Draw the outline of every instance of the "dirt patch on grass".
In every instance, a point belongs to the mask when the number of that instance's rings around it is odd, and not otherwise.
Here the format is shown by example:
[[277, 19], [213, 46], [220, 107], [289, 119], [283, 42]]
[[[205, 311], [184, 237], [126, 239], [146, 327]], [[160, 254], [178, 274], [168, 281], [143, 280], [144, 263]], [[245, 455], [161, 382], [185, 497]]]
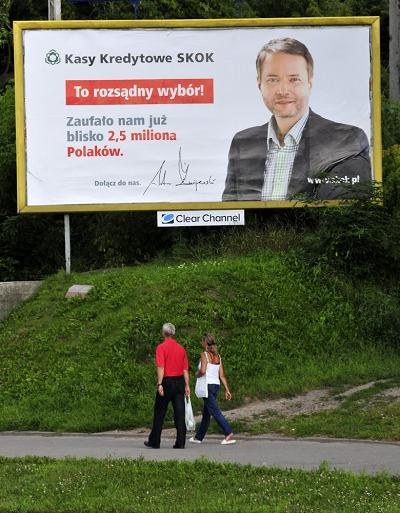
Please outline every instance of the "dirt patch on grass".
[[[371, 388], [382, 381], [375, 381], [349, 388], [341, 393], [333, 395], [331, 390], [327, 389], [316, 390], [290, 398], [286, 398], [263, 400], [259, 400], [245, 404], [235, 409], [229, 410], [225, 410], [224, 413], [229, 419], [233, 420], [256, 417], [257, 416], [263, 418], [278, 415], [290, 417], [302, 414], [309, 414], [324, 410], [337, 408], [342, 404], [344, 400], [361, 391]], [[390, 388], [381, 394], [388, 395], [396, 397], [400, 397], [400, 387], [395, 388]]]
[[292, 416], [306, 413], [310, 413], [318, 411], [337, 407], [338, 401], [330, 396], [328, 390], [316, 390], [290, 398], [286, 398], [263, 400], [259, 400], [251, 402], [231, 410], [225, 410], [224, 413], [229, 419], [233, 420], [258, 416], [266, 416], [277, 415]]
[[394, 388], [390, 388], [382, 392], [381, 396], [382, 395], [386, 397], [392, 397], [398, 399], [400, 399], [400, 387], [392, 387]]
[[[370, 388], [383, 381], [375, 381], [353, 387], [349, 387], [342, 392], [335, 394], [329, 389], [314, 390], [291, 398], [284, 398], [249, 401], [237, 408], [229, 410], [224, 410], [224, 415], [230, 420], [262, 418], [268, 418], [278, 415], [286, 417], [291, 417], [303, 414], [310, 414], [324, 410], [333, 409], [338, 408], [346, 399], [359, 392]], [[392, 387], [376, 394], [376, 397], [382, 396], [394, 398], [396, 400], [400, 398], [400, 387]], [[143, 434], [149, 432], [149, 427], [136, 429], [128, 432], [131, 434]], [[176, 430], [172, 429], [166, 429], [162, 431], [164, 436], [174, 436]], [[199, 414], [196, 418], [196, 423], [200, 422], [201, 417]], [[121, 431], [113, 431], [107, 433], [121, 433]]]

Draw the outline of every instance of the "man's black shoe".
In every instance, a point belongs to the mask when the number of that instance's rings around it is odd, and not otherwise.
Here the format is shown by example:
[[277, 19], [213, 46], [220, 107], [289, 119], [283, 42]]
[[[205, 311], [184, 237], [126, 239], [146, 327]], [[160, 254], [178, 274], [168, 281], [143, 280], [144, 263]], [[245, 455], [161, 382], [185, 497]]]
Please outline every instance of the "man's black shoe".
[[153, 446], [149, 443], [151, 442], [145, 441], [144, 444], [146, 447], [154, 449], [158, 449], [160, 447]]
[[173, 448], [176, 449], [184, 449], [185, 447], [186, 446], [182, 446], [174, 445]]

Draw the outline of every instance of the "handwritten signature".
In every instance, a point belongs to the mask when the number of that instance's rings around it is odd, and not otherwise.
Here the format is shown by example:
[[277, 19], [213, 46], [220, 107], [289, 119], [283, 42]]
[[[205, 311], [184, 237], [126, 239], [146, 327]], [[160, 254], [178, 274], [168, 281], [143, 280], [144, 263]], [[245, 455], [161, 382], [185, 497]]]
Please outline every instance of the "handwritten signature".
[[217, 180], [210, 175], [206, 180], [197, 179], [189, 177], [189, 172], [190, 164], [183, 161], [182, 156], [182, 149], [180, 146], [179, 148], [177, 175], [180, 178], [174, 182], [167, 181], [171, 179], [167, 177], [166, 160], [163, 160], [159, 168], [147, 186], [143, 193], [145, 195], [151, 186], [161, 187], [164, 186], [194, 186], [196, 193], [200, 185], [213, 185]]

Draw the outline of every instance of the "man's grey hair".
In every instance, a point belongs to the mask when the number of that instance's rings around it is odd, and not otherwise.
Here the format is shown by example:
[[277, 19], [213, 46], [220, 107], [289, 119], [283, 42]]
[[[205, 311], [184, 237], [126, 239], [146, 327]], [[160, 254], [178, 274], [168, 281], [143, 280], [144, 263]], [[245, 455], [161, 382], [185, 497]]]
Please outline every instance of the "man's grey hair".
[[291, 38], [272, 39], [262, 47], [258, 53], [256, 61], [257, 76], [259, 80], [261, 76], [261, 68], [267, 54], [270, 53], [285, 53], [293, 55], [301, 55], [306, 61], [307, 65], [308, 77], [309, 79], [313, 77], [314, 62], [310, 53], [306, 46], [298, 40]]
[[162, 329], [162, 333], [167, 336], [173, 336], [175, 333], [175, 326], [171, 323], [164, 323]]

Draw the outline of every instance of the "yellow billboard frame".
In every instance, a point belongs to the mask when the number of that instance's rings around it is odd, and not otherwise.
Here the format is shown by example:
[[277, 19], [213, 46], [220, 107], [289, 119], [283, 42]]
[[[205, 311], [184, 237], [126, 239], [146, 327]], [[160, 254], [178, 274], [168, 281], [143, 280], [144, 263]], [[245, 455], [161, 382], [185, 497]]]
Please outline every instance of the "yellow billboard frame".
[[[24, 84], [23, 51], [23, 30], [83, 29], [170, 28], [205, 28], [303, 26], [338, 26], [367, 25], [371, 26], [372, 122], [373, 158], [374, 178], [377, 183], [382, 183], [381, 103], [380, 72], [380, 18], [376, 16], [359, 17], [270, 18], [185, 20], [82, 20], [60, 21], [17, 21], [13, 23], [14, 45], [15, 75], [16, 147], [17, 159], [17, 209], [19, 213], [56, 213], [116, 211], [225, 209], [241, 209], [303, 207], [305, 202], [288, 200], [280, 201], [178, 202], [95, 204], [76, 204], [28, 206], [27, 201], [25, 134]], [[328, 200], [322, 204], [335, 205], [341, 203], [335, 200]]]

